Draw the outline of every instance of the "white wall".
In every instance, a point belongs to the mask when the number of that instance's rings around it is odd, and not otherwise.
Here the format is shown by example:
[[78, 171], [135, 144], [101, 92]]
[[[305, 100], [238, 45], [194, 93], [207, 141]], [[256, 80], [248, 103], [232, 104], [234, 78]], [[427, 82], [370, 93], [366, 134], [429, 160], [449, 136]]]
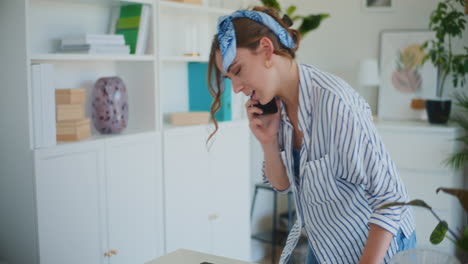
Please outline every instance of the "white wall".
[[[396, 5], [395, 10], [388, 12], [371, 12], [363, 9], [361, 0], [280, 0], [284, 8], [294, 3], [297, 7], [296, 14], [329, 13], [330, 15], [317, 30], [309, 33], [303, 40], [299, 49], [297, 60], [302, 63], [312, 64], [321, 69], [339, 76], [345, 80], [367, 99], [369, 94], [358, 86], [357, 74], [360, 60], [364, 58], [373, 58], [379, 60], [379, 35], [381, 31], [389, 29], [428, 29], [430, 12], [437, 6], [438, 0], [394, 0]], [[271, 195], [264, 195], [258, 197], [257, 210], [254, 220], [253, 232], [259, 229], [265, 230], [269, 225], [268, 217], [271, 213], [272, 202]], [[253, 137], [252, 155], [253, 159], [252, 166], [253, 182], [261, 182], [261, 173], [262, 151]], [[459, 51], [463, 45], [468, 45], [468, 30], [465, 30], [464, 39], [456, 42], [455, 45]], [[253, 244], [253, 251], [254, 257], [258, 256], [259, 244]], [[283, 209], [287, 205], [286, 196], [282, 196]], [[372, 105], [377, 102], [368, 102]]]
[[25, 33], [25, 1], [9, 0], [0, 0], [0, 32], [4, 33], [0, 40], [0, 90], [2, 94], [0, 98], [0, 118], [1, 122], [0, 151], [0, 262], [7, 260], [9, 264], [32, 263], [38, 263], [38, 254], [36, 230], [36, 219], [34, 197], [34, 183], [31, 176], [33, 172], [33, 156], [29, 148], [30, 144], [29, 139], [28, 90], [23, 88], [27, 86], [27, 73], [25, 48], [26, 42]]

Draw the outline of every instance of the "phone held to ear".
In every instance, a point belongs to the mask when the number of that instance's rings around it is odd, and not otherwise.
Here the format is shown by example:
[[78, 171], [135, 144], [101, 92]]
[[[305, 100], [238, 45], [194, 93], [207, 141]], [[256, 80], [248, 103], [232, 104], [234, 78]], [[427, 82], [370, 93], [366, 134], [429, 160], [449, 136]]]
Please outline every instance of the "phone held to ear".
[[255, 104], [254, 106], [259, 108], [263, 110], [263, 115], [272, 114], [276, 113], [278, 110], [277, 103], [276, 105], [276, 100], [274, 97], [270, 102], [264, 105], [260, 104]]

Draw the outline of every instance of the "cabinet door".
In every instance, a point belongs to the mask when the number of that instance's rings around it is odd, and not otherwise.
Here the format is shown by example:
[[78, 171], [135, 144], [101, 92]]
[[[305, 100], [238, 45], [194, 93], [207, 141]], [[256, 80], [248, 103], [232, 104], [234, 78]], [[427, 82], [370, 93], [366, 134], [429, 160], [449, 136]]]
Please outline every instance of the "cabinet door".
[[211, 183], [212, 195], [216, 198], [211, 200], [213, 207], [211, 214], [216, 216], [211, 223], [213, 231], [213, 254], [237, 259], [250, 260], [250, 221], [249, 217], [250, 199], [250, 159], [249, 132], [247, 123], [243, 122], [235, 122], [221, 128], [217, 136], [209, 153], [210, 159]]
[[115, 250], [115, 254], [110, 257], [110, 264], [145, 263], [162, 255], [163, 244], [162, 215], [162, 184], [160, 147], [158, 136], [152, 133], [106, 141], [106, 174], [107, 200], [109, 251]]
[[105, 242], [104, 213], [103, 206], [104, 196], [101, 188], [103, 181], [103, 166], [104, 162], [102, 148], [99, 144], [81, 144], [76, 146], [73, 144], [69, 146], [61, 146], [48, 150], [35, 150], [35, 168], [37, 203], [37, 215], [39, 239], [40, 263], [55, 264], [67, 263], [72, 264], [100, 264], [108, 261], [104, 256]]
[[167, 252], [171, 252], [177, 249], [183, 248], [207, 253], [211, 253], [211, 235], [208, 223], [208, 214], [211, 201], [218, 198], [212, 195], [213, 189], [209, 179], [208, 155], [205, 143], [207, 131], [203, 130], [201, 131], [181, 130], [180, 129], [165, 131], [164, 146], [164, 165], [166, 204], [166, 248]]

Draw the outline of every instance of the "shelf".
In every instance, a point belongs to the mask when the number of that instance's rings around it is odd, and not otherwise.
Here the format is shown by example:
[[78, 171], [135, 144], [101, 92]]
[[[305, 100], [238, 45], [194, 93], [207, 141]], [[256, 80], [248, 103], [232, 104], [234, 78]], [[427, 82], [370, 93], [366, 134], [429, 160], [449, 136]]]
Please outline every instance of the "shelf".
[[[178, 134], [189, 134], [194, 133], [207, 132], [207, 136], [213, 132], [214, 130], [214, 125], [213, 123], [198, 125], [177, 126], [173, 126], [165, 122], [164, 127], [164, 132], [166, 132]], [[222, 129], [227, 129], [234, 126], [248, 126], [248, 121], [246, 120], [236, 120], [234, 121], [226, 121], [218, 122], [219, 127], [220, 131]]]
[[228, 9], [203, 6], [197, 5], [180, 3], [161, 0], [159, 5], [163, 8], [170, 8], [175, 9], [184, 10], [192, 12], [196, 12], [212, 14], [217, 15], [227, 15], [233, 13], [235, 10]]
[[[54, 146], [48, 147], [44, 149], [51, 148], [69, 146], [71, 146], [79, 144], [83, 144], [104, 140], [115, 140], [127, 138], [134, 136], [137, 136], [148, 133], [154, 133], [157, 131], [153, 130], [146, 130], [142, 129], [138, 130], [134, 129], [135, 130], [129, 130], [125, 129], [122, 133], [116, 134], [109, 134], [105, 135], [101, 134], [92, 134], [89, 138], [78, 141], [68, 142], [59, 142]], [[93, 125], [92, 123], [91, 126]]]
[[155, 61], [155, 55], [132, 55], [110, 54], [35, 54], [31, 56], [31, 62], [59, 61], [139, 61], [143, 62], [148, 61]]
[[155, 1], [153, 0], [33, 0], [33, 2], [58, 2], [65, 3], [63, 2], [78, 3], [88, 4], [99, 5], [113, 6], [137, 3], [140, 4], [144, 4], [153, 5]]
[[166, 62], [208, 62], [208, 58], [206, 57], [198, 57], [180, 56], [163, 56], [165, 57], [161, 57], [161, 61]]

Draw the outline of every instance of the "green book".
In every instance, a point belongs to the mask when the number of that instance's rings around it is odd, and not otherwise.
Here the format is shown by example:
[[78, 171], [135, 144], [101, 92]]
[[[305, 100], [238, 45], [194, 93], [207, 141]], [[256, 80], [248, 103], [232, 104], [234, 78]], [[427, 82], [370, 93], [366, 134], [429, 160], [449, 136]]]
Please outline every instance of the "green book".
[[120, 7], [120, 13], [119, 18], [117, 22], [116, 29], [116, 34], [120, 34], [124, 36], [126, 44], [130, 46], [130, 53], [135, 55], [136, 46], [138, 37], [138, 33], [141, 16], [143, 4], [132, 4], [130, 5], [125, 5]]
[[142, 11], [142, 4], [131, 4], [129, 5], [124, 5], [120, 7], [120, 18], [140, 16]]
[[125, 41], [127, 45], [129, 45], [131, 54], [135, 54], [136, 45], [137, 41], [138, 33], [138, 28], [134, 28], [130, 29], [117, 29], [116, 34], [120, 34], [124, 36]]
[[140, 21], [140, 17], [125, 17], [123, 18], [119, 18], [117, 24], [117, 29], [126, 29], [135, 28], [139, 28]]

